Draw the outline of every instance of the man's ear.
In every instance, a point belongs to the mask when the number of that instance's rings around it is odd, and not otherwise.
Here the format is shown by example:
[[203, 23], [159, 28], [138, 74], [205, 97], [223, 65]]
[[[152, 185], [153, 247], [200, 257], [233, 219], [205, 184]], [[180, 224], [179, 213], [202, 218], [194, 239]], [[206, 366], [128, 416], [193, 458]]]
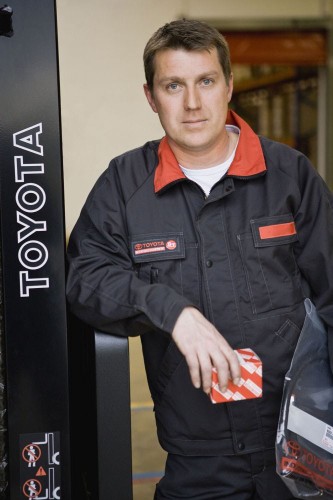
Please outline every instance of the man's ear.
[[149, 104], [154, 112], [157, 113], [157, 109], [155, 103], [155, 102], [152, 91], [150, 89], [147, 83], [146, 82], [143, 86], [146, 97]]

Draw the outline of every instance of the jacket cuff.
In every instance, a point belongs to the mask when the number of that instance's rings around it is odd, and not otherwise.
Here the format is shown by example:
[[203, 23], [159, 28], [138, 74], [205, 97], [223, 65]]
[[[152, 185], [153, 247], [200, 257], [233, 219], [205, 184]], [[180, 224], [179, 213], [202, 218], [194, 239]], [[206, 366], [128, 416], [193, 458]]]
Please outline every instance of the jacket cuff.
[[161, 327], [162, 330], [170, 334], [172, 334], [175, 324], [177, 320], [184, 308], [189, 307], [195, 307], [191, 302], [182, 297], [182, 300], [175, 303], [171, 306], [167, 313], [163, 323]]

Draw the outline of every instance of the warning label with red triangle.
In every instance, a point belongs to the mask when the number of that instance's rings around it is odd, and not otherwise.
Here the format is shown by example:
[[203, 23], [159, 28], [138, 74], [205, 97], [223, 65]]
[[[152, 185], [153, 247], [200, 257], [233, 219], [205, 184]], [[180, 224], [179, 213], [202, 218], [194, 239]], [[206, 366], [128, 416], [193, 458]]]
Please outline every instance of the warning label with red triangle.
[[37, 470], [36, 476], [46, 476], [47, 474], [43, 468], [44, 467], [39, 467], [38, 472]]

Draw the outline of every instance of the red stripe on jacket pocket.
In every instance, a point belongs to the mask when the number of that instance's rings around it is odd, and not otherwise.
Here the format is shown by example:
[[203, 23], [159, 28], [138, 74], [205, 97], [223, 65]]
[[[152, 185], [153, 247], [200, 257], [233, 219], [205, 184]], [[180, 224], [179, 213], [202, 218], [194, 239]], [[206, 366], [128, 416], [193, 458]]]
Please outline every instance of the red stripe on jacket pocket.
[[295, 223], [293, 222], [288, 222], [290, 223], [285, 223], [266, 226], [259, 227], [259, 232], [261, 240], [262, 239], [266, 239], [275, 238], [293, 235], [296, 234], [296, 230]]

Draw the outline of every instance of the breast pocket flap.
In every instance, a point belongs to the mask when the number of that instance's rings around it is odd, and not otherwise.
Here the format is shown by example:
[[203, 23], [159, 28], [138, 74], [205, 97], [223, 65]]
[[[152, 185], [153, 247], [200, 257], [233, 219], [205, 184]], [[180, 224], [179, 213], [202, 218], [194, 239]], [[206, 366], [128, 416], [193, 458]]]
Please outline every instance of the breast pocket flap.
[[281, 245], [291, 243], [297, 241], [298, 237], [295, 223], [292, 214], [287, 214], [283, 215], [273, 216], [250, 220], [255, 247], [264, 247], [276, 245]]

